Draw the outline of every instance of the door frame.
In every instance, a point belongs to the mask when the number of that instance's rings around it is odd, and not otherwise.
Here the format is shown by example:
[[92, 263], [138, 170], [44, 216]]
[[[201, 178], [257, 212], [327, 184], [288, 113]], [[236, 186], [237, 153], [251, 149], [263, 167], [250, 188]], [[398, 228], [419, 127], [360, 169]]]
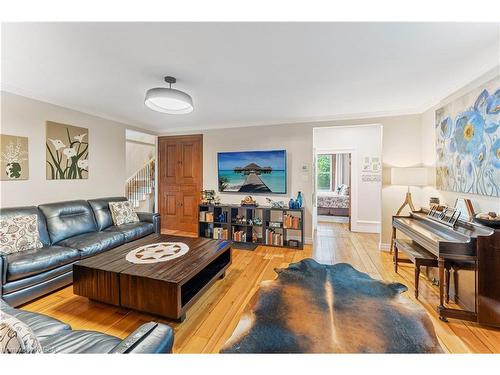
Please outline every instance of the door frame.
[[357, 162], [357, 148], [328, 148], [324, 149], [320, 148], [314, 148], [313, 151], [313, 221], [313, 234], [317, 227], [317, 200], [316, 165], [317, 156], [323, 154], [349, 154], [349, 169], [350, 167], [349, 182], [350, 186], [349, 187], [350, 191], [349, 200], [350, 201], [349, 208], [349, 231], [353, 231], [352, 226], [353, 208], [352, 201], [353, 203], [353, 196], [355, 193], [357, 197], [357, 182], [355, 187], [353, 184], [353, 171], [355, 170], [355, 166]]
[[160, 209], [160, 200], [162, 196], [162, 188], [160, 182], [160, 170], [161, 166], [160, 157], [160, 143], [162, 139], [180, 140], [182, 139], [186, 140], [193, 139], [200, 141], [200, 165], [199, 169], [200, 177], [199, 185], [200, 191], [198, 191], [198, 198], [196, 208], [196, 235], [199, 236], [199, 206], [201, 195], [201, 191], [203, 188], [203, 160], [204, 162], [203, 153], [203, 134], [186, 134], [166, 135], [157, 137], [157, 159], [158, 163], [157, 168], [157, 195], [158, 193], [157, 204], [158, 210], [157, 212], [161, 214]]

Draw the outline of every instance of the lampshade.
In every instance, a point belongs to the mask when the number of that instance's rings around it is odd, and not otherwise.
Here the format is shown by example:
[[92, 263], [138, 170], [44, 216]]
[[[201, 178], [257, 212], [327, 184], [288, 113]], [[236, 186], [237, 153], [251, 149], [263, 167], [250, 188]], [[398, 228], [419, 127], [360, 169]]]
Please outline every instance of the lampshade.
[[427, 172], [427, 168], [423, 167], [410, 167], [406, 168], [391, 168], [391, 184], [395, 185], [414, 186], [424, 186], [428, 185]]
[[179, 90], [168, 88], [154, 88], [147, 91], [145, 99], [145, 105], [151, 109], [160, 112], [172, 114], [185, 114], [193, 111], [193, 102], [191, 97], [187, 94]]
[[160, 112], [171, 114], [186, 114], [192, 112], [194, 108], [191, 96], [181, 90], [172, 89], [172, 84], [176, 83], [176, 78], [171, 76], [167, 76], [163, 79], [169, 84], [168, 88], [159, 87], [150, 89], [146, 92], [145, 105], [151, 109]]

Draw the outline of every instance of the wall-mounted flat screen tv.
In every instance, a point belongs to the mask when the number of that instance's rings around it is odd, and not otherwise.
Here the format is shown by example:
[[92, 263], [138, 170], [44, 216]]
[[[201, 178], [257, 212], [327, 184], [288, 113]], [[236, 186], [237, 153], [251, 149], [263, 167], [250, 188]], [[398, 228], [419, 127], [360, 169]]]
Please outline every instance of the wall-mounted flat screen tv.
[[286, 161], [286, 150], [274, 150], [272, 151], [219, 152], [218, 155], [218, 184], [220, 192], [255, 193], [272, 194], [285, 194], [287, 190]]

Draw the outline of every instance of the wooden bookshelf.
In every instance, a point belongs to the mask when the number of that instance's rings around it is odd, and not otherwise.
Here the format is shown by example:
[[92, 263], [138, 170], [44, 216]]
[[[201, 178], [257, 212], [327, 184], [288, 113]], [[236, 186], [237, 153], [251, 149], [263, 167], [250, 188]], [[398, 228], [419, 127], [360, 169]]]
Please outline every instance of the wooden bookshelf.
[[[269, 206], [256, 206], [224, 205], [199, 205], [199, 237], [214, 238], [214, 228], [225, 228], [229, 240], [233, 240], [237, 249], [239, 244], [243, 248], [254, 248], [260, 245], [303, 249], [304, 241], [304, 209], [277, 208], [273, 208]], [[206, 216], [213, 218], [213, 221], [207, 221]], [[274, 232], [272, 236], [268, 233]], [[222, 230], [216, 230], [218, 233]]]

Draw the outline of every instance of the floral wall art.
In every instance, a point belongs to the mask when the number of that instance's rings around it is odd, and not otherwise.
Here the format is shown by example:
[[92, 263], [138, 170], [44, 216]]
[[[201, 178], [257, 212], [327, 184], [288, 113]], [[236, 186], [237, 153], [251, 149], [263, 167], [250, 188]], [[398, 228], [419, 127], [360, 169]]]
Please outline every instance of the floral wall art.
[[48, 180], [61, 179], [88, 179], [88, 157], [89, 153], [88, 134], [88, 129], [74, 126], [47, 121], [46, 126], [46, 175]]
[[436, 170], [436, 184], [438, 189], [443, 190], [497, 197], [500, 197], [500, 75], [485, 84], [436, 111], [436, 149], [437, 153]]
[[28, 161], [28, 138], [26, 137], [13, 136], [9, 135], [0, 135], [0, 170], [1, 176], [0, 180], [27, 180], [29, 176]]

